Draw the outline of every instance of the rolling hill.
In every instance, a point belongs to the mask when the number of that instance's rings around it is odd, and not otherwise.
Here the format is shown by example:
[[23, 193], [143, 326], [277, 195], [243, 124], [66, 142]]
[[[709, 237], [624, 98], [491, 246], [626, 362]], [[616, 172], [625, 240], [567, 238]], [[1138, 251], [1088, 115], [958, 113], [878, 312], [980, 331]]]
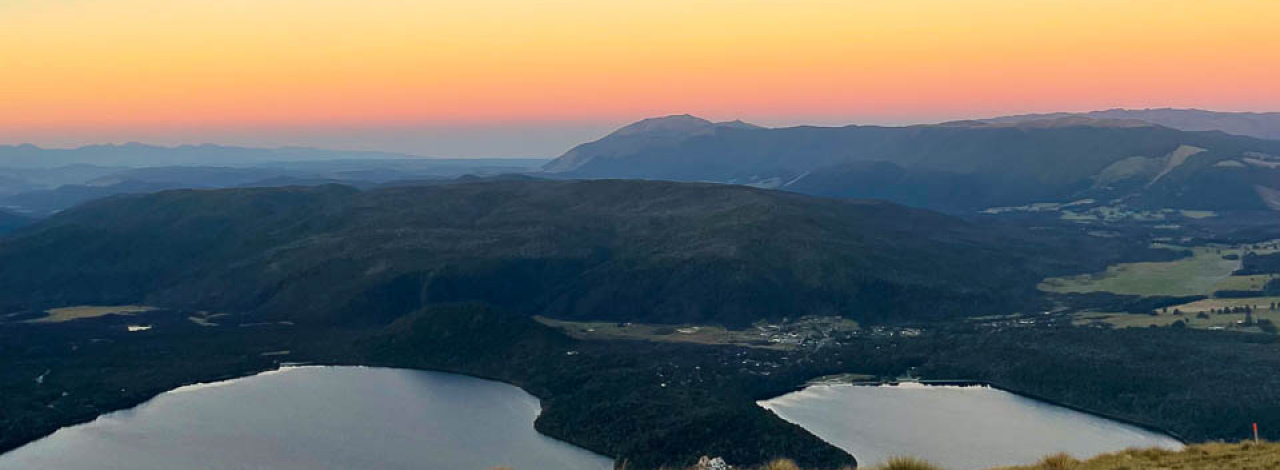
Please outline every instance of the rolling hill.
[[744, 325], [759, 319], [810, 314], [843, 315], [870, 323], [1010, 312], [1039, 302], [1035, 285], [1046, 275], [1094, 270], [1121, 257], [1143, 253], [1143, 247], [1111, 238], [1031, 236], [1012, 228], [979, 226], [936, 213], [875, 201], [839, 201], [739, 186], [614, 180], [593, 181], [479, 180], [474, 182], [361, 190], [340, 186], [175, 191], [112, 197], [67, 210], [0, 242], [0, 309], [11, 311], [67, 305], [148, 303], [168, 307], [242, 313], [301, 322], [384, 322], [428, 304], [478, 300], [519, 312], [560, 318]]
[[952, 211], [966, 211], [994, 207], [1092, 199], [1140, 207], [1212, 210], [1274, 210], [1280, 207], [1280, 142], [1211, 132], [1188, 132], [1128, 119], [1053, 118], [1013, 123], [968, 121], [925, 126], [895, 127], [875, 126], [764, 128], [747, 125], [718, 124], [684, 115], [646, 120], [597, 141], [578, 146], [543, 168], [550, 173], [579, 178], [629, 178], [738, 183], [824, 196], [855, 198], [882, 198], [919, 207]]

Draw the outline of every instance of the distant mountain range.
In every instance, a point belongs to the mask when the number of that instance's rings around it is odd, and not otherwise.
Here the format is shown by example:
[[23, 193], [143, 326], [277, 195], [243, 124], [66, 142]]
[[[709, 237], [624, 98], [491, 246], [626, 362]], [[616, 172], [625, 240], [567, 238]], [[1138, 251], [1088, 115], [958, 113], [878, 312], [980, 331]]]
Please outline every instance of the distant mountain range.
[[547, 178], [627, 178], [734, 183], [830, 197], [883, 199], [916, 207], [956, 212], [1020, 210], [1033, 204], [1072, 204], [1077, 210], [1107, 213], [1171, 209], [1207, 211], [1280, 211], [1280, 141], [1255, 137], [1280, 137], [1280, 113], [1224, 113], [1195, 110], [1156, 109], [1027, 115], [903, 127], [868, 126], [767, 128], [738, 121], [714, 122], [687, 115], [648, 119], [624, 127], [599, 140], [579, 145], [555, 160], [523, 159], [432, 159], [403, 154], [297, 148], [272, 149], [209, 145], [166, 147], [137, 144], [87, 146], [75, 149], [44, 149], [30, 145], [0, 146], [0, 209], [39, 218], [100, 197], [173, 189], [338, 184], [369, 187], [403, 181], [452, 178], [464, 175], [531, 174]]
[[548, 181], [509, 179], [407, 186], [362, 191], [342, 186], [173, 191], [102, 199], [62, 212], [0, 242], [0, 311], [82, 304], [107, 305], [138, 303], [244, 313], [299, 322], [380, 322], [431, 304], [477, 300], [522, 313], [572, 319], [746, 325], [759, 319], [810, 314], [842, 315], [868, 322], [954, 317], [1016, 310], [1038, 304], [1037, 283], [1046, 276], [1095, 270], [1120, 257], [1143, 253], [1146, 246], [1117, 238], [1031, 236], [1013, 228], [986, 228], [936, 213], [875, 201], [841, 201], [732, 185], [629, 181]]
[[1008, 116], [982, 120], [991, 123], [1013, 123], [1070, 117], [1106, 120], [1124, 120], [1139, 121], [1187, 131], [1221, 131], [1231, 134], [1269, 139], [1280, 140], [1280, 112], [1259, 113], [1241, 112], [1219, 112], [1195, 109], [1183, 109], [1161, 108], [1159, 109], [1114, 109], [1082, 113], [1055, 113]]
[[1184, 131], [1127, 117], [1050, 116], [990, 121], [968, 121], [904, 127], [871, 126], [764, 128], [742, 123], [717, 123], [686, 115], [644, 120], [594, 142], [581, 144], [543, 168], [552, 175], [582, 178], [630, 178], [737, 183], [824, 196], [884, 199], [913, 206], [952, 211], [963, 211], [1046, 202], [1069, 202], [1087, 199], [1096, 204], [1151, 208], [1239, 211], [1280, 210], [1280, 142], [1210, 131]]
[[418, 156], [381, 152], [331, 150], [296, 147], [272, 148], [252, 148], [206, 144], [171, 147], [156, 146], [137, 143], [128, 143], [120, 145], [111, 144], [86, 146], [72, 149], [47, 149], [28, 144], [13, 146], [0, 146], [0, 168], [52, 168], [71, 165], [89, 165], [109, 167], [192, 166], [238, 166], [290, 161], [422, 159]]
[[336, 182], [365, 187], [397, 181], [448, 178], [466, 175], [487, 175], [528, 172], [548, 160], [508, 158], [439, 159], [370, 152], [352, 152], [311, 149], [263, 149], [207, 145], [176, 147], [160, 147], [137, 144], [84, 147], [72, 150], [49, 150], [30, 146], [0, 147], [0, 207], [32, 216], [42, 217], [86, 201], [113, 195], [151, 192], [169, 189], [262, 186], [312, 185]]

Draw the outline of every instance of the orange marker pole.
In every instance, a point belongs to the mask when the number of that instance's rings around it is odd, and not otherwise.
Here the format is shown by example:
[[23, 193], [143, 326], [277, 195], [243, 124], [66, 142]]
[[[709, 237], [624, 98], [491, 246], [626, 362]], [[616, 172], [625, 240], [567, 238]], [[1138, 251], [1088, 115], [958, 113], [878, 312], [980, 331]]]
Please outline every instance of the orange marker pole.
[[1256, 422], [1252, 424], [1254, 436], [1255, 444], [1259, 443], [1259, 438], [1258, 425]]

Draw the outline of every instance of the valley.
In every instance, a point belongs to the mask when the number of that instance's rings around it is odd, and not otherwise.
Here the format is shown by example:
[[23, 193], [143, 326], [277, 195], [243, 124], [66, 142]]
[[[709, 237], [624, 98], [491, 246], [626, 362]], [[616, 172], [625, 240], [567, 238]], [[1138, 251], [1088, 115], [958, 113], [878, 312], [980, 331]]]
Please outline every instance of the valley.
[[[0, 451], [15, 449], [63, 428], [141, 404], [184, 385], [243, 377], [300, 364], [385, 367], [458, 373], [517, 385], [541, 402], [535, 431], [637, 469], [688, 465], [707, 454], [749, 467], [784, 456], [813, 469], [876, 463], [756, 404], [798, 391], [819, 377], [846, 375], [868, 383], [939, 380], [984, 383], [1037, 400], [1196, 442], [1243, 438], [1248, 424], [1280, 422], [1274, 407], [1280, 340], [1275, 331], [1274, 258], [1280, 233], [1271, 212], [1230, 179], [1201, 196], [1225, 203], [1208, 206], [1189, 202], [1201, 179], [1236, 170], [1270, 171], [1237, 152], [1272, 151], [1270, 142], [1117, 123], [998, 125], [953, 124], [915, 128], [771, 129], [683, 117], [645, 121], [538, 171], [505, 174], [505, 161], [482, 163], [481, 176], [453, 178], [448, 167], [388, 162], [265, 164], [250, 170], [191, 169], [129, 170], [129, 178], [184, 182], [101, 192], [71, 189], [0, 238], [0, 361], [11, 366], [0, 372]], [[591, 151], [627, 160], [673, 138], [704, 156], [752, 146], [746, 160], [772, 166], [770, 145], [790, 146], [798, 134], [818, 148], [876, 141], [894, 148], [895, 162], [827, 162], [840, 169], [794, 167], [772, 177], [790, 187], [749, 178], [663, 174], [664, 180], [709, 179], [718, 183], [608, 179]], [[1034, 146], [1106, 138], [1106, 154], [1068, 172], [1030, 160], [1007, 168], [1012, 176], [1043, 179], [1031, 190], [989, 174]], [[1000, 149], [987, 155], [941, 150], [971, 146]], [[218, 184], [170, 190], [213, 175]], [[1078, 155], [1068, 144], [1046, 161]]]
[[[6, 450], [109, 411], [128, 408], [181, 385], [238, 377], [297, 363], [408, 368], [459, 373], [516, 384], [542, 401], [537, 431], [638, 468], [685, 465], [709, 453], [749, 466], [785, 456], [817, 469], [850, 464], [857, 458], [755, 404], [798, 389], [817, 377], [853, 373], [874, 381], [911, 377], [978, 381], [1064, 406], [1164, 431], [1188, 441], [1241, 438], [1246, 422], [1280, 420], [1271, 404], [1280, 340], [1259, 328], [1214, 328], [1235, 318], [1221, 313], [1187, 328], [1098, 328], [1108, 305], [1161, 310], [1156, 318], [1169, 306], [1218, 309], [1240, 299], [1184, 299], [1110, 293], [1045, 292], [1036, 288], [1044, 279], [1091, 272], [1131, 277], [1118, 285], [1160, 285], [1141, 276], [1195, 273], [1196, 269], [1118, 269], [1136, 262], [1217, 266], [1223, 255], [1271, 250], [1274, 240], [1169, 248], [1146, 240], [1095, 236], [1066, 224], [1034, 232], [1003, 222], [964, 220], [883, 203], [838, 201], [734, 186], [622, 181], [478, 181], [371, 190], [339, 187], [183, 191], [111, 199], [68, 211], [0, 242], [0, 300], [10, 314], [0, 324], [0, 359], [11, 365], [0, 376], [6, 399], [0, 418]], [[661, 297], [631, 296], [622, 286], [638, 282]], [[856, 297], [834, 297], [821, 287], [847, 284]], [[955, 269], [979, 257], [995, 269]], [[769, 296], [742, 298], [718, 292], [768, 292]], [[778, 294], [801, 291], [805, 302]], [[536, 280], [537, 290], [512, 288]], [[835, 265], [805, 250], [821, 250]]]
[[0, 470], [1280, 470], [1280, 395], [1280, 20], [1276, 0], [618, 1], [8, 0], [0, 6]]

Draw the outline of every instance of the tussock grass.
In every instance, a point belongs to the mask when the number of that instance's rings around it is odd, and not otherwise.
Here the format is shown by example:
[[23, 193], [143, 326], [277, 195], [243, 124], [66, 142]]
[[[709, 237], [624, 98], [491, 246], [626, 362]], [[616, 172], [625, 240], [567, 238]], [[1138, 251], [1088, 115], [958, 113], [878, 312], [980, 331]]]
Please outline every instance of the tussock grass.
[[1065, 453], [1060, 453], [1046, 457], [1038, 464], [1039, 468], [1047, 470], [1066, 470], [1071, 469], [1079, 465], [1080, 462], [1076, 459]]
[[1243, 442], [1239, 443], [1213, 443], [1197, 444], [1180, 451], [1157, 449], [1132, 449], [1100, 456], [1084, 461], [1078, 461], [1062, 454], [1048, 457], [1036, 465], [1004, 468], [1000, 470], [1247, 470], [1280, 469], [1280, 444]]
[[80, 319], [99, 317], [112, 314], [123, 315], [129, 315], [156, 310], [154, 307], [139, 305], [107, 306], [90, 306], [86, 305], [51, 309], [46, 311], [47, 316], [27, 321], [31, 323], [58, 323]]

